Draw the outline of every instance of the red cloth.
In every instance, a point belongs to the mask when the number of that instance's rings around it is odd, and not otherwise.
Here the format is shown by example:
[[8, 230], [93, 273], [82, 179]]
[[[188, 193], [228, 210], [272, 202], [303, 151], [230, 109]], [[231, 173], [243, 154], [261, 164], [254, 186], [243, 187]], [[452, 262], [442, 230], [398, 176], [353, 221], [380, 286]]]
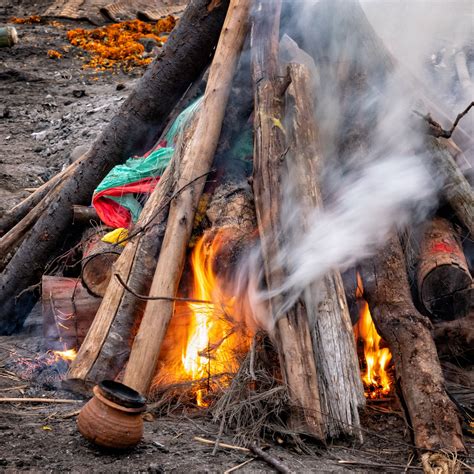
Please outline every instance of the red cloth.
[[131, 223], [131, 218], [130, 211], [122, 206], [118, 202], [103, 196], [115, 196], [119, 197], [128, 193], [146, 193], [150, 194], [154, 189], [158, 181], [158, 178], [144, 178], [142, 180], [126, 185], [104, 190], [94, 195], [92, 203], [98, 215], [102, 222], [111, 227], [118, 228], [129, 228]]

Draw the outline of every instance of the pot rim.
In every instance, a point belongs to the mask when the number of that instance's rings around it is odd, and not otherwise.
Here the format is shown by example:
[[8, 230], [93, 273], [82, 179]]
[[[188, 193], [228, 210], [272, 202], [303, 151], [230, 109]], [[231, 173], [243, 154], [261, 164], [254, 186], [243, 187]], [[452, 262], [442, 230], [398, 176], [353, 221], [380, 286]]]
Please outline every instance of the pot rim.
[[146, 405], [146, 399], [141, 394], [125, 384], [111, 380], [104, 380], [98, 384], [101, 394], [107, 399], [124, 407], [131, 408], [140, 408]]
[[94, 396], [101, 402], [110, 407], [126, 413], [135, 414], [140, 413], [146, 410], [146, 406], [144, 405], [140, 407], [127, 407], [110, 400], [104, 396], [101, 390], [97, 384], [93, 389]]

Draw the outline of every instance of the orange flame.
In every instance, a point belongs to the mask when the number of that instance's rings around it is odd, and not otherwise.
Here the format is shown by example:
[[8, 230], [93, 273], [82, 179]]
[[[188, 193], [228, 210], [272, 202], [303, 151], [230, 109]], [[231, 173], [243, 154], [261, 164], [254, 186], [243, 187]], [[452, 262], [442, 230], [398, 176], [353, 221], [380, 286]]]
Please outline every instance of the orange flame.
[[219, 231], [214, 237], [206, 233], [196, 244], [191, 257], [191, 266], [193, 278], [192, 289], [188, 297], [196, 301], [187, 302], [184, 307], [178, 304], [160, 355], [160, 370], [154, 381], [153, 386], [186, 381], [196, 381], [195, 395], [197, 405], [203, 407], [208, 405], [204, 397], [211, 391], [211, 379], [216, 376], [223, 376], [218, 380], [221, 387], [229, 384], [233, 373], [237, 372], [239, 365], [238, 356], [248, 349], [250, 338], [237, 309], [236, 300], [228, 282], [215, 271], [216, 264], [221, 260], [230, 237], [226, 231]]
[[382, 339], [378, 333], [372, 319], [368, 304], [365, 300], [362, 299], [363, 289], [362, 281], [358, 273], [357, 278], [358, 284], [356, 294], [361, 303], [359, 314], [359, 320], [355, 328], [356, 339], [362, 339], [364, 348], [365, 370], [362, 370], [362, 377], [365, 388], [365, 394], [367, 398], [379, 398], [390, 393], [391, 389], [391, 379], [387, 369], [392, 357], [390, 350], [386, 347], [380, 347]]
[[53, 354], [56, 361], [63, 360], [68, 361], [66, 362], [71, 362], [75, 359], [77, 355], [77, 351], [74, 349], [67, 349], [69, 350], [59, 351], [52, 351], [52, 355]]

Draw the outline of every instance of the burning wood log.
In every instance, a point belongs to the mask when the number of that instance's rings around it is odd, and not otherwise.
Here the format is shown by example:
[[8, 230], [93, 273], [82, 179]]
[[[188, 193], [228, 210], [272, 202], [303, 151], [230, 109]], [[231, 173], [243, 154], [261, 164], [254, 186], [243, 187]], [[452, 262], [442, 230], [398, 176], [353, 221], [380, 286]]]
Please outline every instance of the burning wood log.
[[35, 301], [35, 297], [30, 291], [23, 291], [39, 280], [47, 263], [58, 249], [58, 241], [72, 221], [72, 205], [88, 202], [94, 188], [111, 168], [131, 155], [140, 154], [149, 149], [160, 135], [166, 119], [174, 105], [186, 90], [191, 82], [195, 80], [208, 62], [219, 35], [226, 10], [227, 1], [209, 4], [209, 0], [193, 0], [188, 6], [176, 29], [172, 32], [163, 52], [150, 67], [119, 111], [95, 142], [87, 158], [76, 167], [72, 175], [67, 178], [54, 193], [54, 197], [44, 210], [0, 277], [0, 333], [9, 334], [22, 325]]
[[384, 249], [362, 267], [362, 276], [364, 283], [364, 296], [368, 301], [371, 313], [378, 332], [387, 343], [393, 356], [397, 380], [400, 384], [410, 421], [414, 432], [415, 444], [423, 453], [424, 458], [438, 455], [441, 451], [461, 453], [465, 451], [457, 410], [445, 391], [443, 376], [431, 333], [431, 322], [418, 312], [412, 303], [402, 249], [397, 236], [393, 236]]
[[[152, 295], [171, 297], [175, 296], [181, 276], [188, 241], [191, 234], [194, 215], [204, 186], [204, 180], [194, 180], [207, 174], [210, 170], [220, 133], [226, 105], [232, 83], [232, 79], [246, 34], [250, 4], [250, 0], [231, 0], [222, 32], [210, 70], [208, 82], [195, 132], [183, 156], [184, 167], [177, 186], [190, 185], [171, 204], [164, 240], [150, 291]], [[125, 384], [144, 394], [148, 392], [155, 370], [162, 342], [173, 313], [173, 302], [156, 300], [148, 302], [140, 327], [134, 341], [124, 377]]]
[[91, 325], [102, 299], [90, 295], [78, 279], [52, 276], [42, 276], [42, 302], [43, 330], [46, 348], [59, 350], [72, 349], [77, 349], [82, 343]]
[[211, 224], [211, 228], [210, 232], [214, 234], [224, 230], [229, 238], [220, 252], [219, 256], [226, 265], [231, 265], [237, 263], [239, 257], [249, 246], [252, 242], [255, 234], [256, 220], [252, 193], [247, 183], [225, 183], [218, 187], [214, 193], [207, 210], [206, 214]]
[[[311, 317], [314, 349], [317, 365], [323, 415], [330, 436], [335, 437], [344, 434], [360, 436], [358, 429], [360, 425], [358, 408], [364, 405], [365, 400], [358, 365], [351, 320], [340, 273], [336, 271], [325, 277], [321, 284], [314, 285], [305, 294], [303, 298], [306, 310]], [[293, 103], [294, 109], [291, 119], [291, 139], [287, 161], [288, 168], [296, 193], [296, 201], [301, 207], [301, 222], [296, 227], [308, 232], [307, 218], [312, 210], [323, 206], [319, 180], [321, 173], [323, 159], [319, 145], [318, 131], [314, 117], [314, 103], [312, 91], [312, 81], [307, 66], [291, 63], [288, 68], [291, 81], [288, 91], [289, 101]]]
[[420, 299], [426, 309], [433, 317], [448, 320], [466, 316], [470, 309], [472, 302], [472, 280], [469, 270], [459, 239], [451, 223], [443, 218], [437, 217], [429, 223], [422, 240], [417, 273], [418, 290]]
[[84, 231], [82, 242], [83, 253], [81, 278], [84, 286], [93, 296], [103, 297], [112, 276], [112, 268], [114, 263], [119, 257], [123, 249], [123, 246], [103, 242], [102, 237], [109, 231], [98, 228], [91, 228]]
[[[283, 115], [283, 95], [288, 84], [288, 79], [282, 80], [279, 72], [278, 55], [278, 44], [281, 2], [277, 1], [271, 2], [259, 1], [252, 26], [252, 62], [254, 87], [255, 127], [253, 188], [267, 284], [269, 289], [276, 288], [284, 282], [284, 275], [281, 270], [277, 272], [272, 270], [270, 262], [278, 255], [279, 242], [281, 198], [280, 200], [281, 169], [286, 146], [282, 123]], [[299, 301], [290, 311], [278, 318], [273, 336], [279, 355], [282, 375], [289, 391], [291, 416], [290, 423], [293, 430], [309, 434], [319, 439], [325, 439], [326, 430], [322, 413], [318, 379], [308, 318], [303, 301]], [[269, 301], [269, 317], [273, 317], [275, 311], [283, 304], [280, 298]]]

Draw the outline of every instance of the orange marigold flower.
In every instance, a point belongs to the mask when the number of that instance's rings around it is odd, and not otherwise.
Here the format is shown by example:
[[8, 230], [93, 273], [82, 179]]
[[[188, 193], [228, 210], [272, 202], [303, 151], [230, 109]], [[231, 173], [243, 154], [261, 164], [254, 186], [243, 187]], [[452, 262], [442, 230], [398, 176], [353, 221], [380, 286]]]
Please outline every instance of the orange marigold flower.
[[62, 54], [55, 50], [51, 49], [47, 51], [48, 57], [52, 59], [58, 59], [62, 58]]
[[9, 20], [10, 23], [21, 24], [27, 24], [40, 23], [41, 21], [41, 17], [37, 15], [33, 15], [28, 17], [23, 18], [13, 17]]
[[143, 57], [144, 46], [138, 41], [143, 38], [152, 38], [160, 44], [166, 41], [165, 33], [169, 33], [176, 24], [176, 19], [171, 16], [160, 20], [154, 24], [146, 23], [139, 20], [126, 21], [90, 30], [79, 28], [68, 32], [67, 37], [70, 43], [86, 51], [90, 54], [89, 62], [84, 67], [99, 70], [121, 67], [125, 70], [129, 70], [134, 67], [143, 67], [149, 64], [153, 59]]

